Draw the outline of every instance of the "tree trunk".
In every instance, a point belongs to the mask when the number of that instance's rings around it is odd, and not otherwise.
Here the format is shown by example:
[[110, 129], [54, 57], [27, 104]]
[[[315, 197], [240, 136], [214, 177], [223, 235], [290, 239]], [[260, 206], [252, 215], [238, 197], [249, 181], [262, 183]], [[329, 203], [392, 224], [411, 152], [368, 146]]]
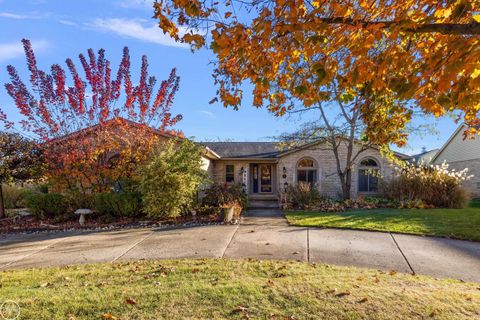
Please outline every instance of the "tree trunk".
[[346, 172], [341, 175], [340, 182], [341, 180], [342, 194], [343, 200], [346, 200], [351, 198], [351, 169], [346, 169]]
[[5, 213], [4, 199], [3, 194], [3, 185], [0, 181], [0, 218], [5, 218], [6, 214]]

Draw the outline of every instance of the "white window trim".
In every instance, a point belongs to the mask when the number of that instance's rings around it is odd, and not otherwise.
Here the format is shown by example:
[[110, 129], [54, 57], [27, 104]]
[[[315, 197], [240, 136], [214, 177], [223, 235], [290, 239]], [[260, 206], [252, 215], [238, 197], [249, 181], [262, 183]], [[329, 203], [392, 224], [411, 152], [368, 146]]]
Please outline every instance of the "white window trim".
[[[357, 193], [366, 194], [376, 194], [380, 191], [361, 191], [360, 188], [360, 171], [365, 169], [366, 170], [370, 169], [377, 170], [378, 170], [381, 176], [383, 172], [382, 169], [381, 162], [376, 157], [372, 156], [367, 156], [363, 158], [358, 162], [357, 171], [357, 181], [356, 185], [357, 189]], [[376, 167], [368, 166], [362, 166], [361, 163], [362, 162], [369, 159], [375, 161], [377, 165]]]
[[315, 185], [319, 186], [320, 178], [320, 169], [318, 163], [314, 158], [309, 156], [305, 156], [298, 159], [295, 165], [294, 172], [294, 180], [295, 184], [299, 184], [298, 178], [299, 164], [302, 160], [307, 159], [312, 160], [314, 165], [314, 167], [308, 168], [303, 168], [299, 170], [311, 171], [316, 170], [316, 180]]

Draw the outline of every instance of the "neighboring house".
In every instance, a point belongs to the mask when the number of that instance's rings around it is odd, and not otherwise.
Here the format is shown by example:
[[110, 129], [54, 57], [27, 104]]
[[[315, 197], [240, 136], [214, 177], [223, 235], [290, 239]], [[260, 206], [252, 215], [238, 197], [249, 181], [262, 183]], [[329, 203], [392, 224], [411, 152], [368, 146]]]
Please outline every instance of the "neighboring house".
[[[275, 142], [206, 142], [202, 144], [210, 151], [208, 170], [215, 182], [225, 184], [242, 184], [249, 195], [250, 199], [278, 199], [278, 193], [284, 190], [287, 186], [296, 184], [301, 181], [315, 183], [322, 195], [333, 197], [341, 197], [341, 186], [337, 171], [335, 158], [333, 152], [324, 143], [316, 143], [289, 150], [278, 150]], [[351, 196], [356, 197], [360, 195], [370, 195], [378, 193], [378, 179], [372, 172], [376, 170], [384, 177], [390, 177], [394, 171], [391, 163], [381, 155], [377, 149], [371, 148], [361, 153], [353, 169]], [[404, 161], [410, 157], [399, 153], [394, 154]], [[346, 154], [346, 148], [340, 152]]]
[[413, 155], [410, 160], [412, 162], [420, 164], [421, 163], [429, 164], [436, 155], [438, 153], [439, 149], [434, 149], [427, 151], [426, 147], [423, 147], [421, 153], [416, 155]]
[[449, 168], [458, 171], [468, 168], [469, 175], [475, 175], [472, 179], [466, 181], [464, 185], [469, 191], [473, 197], [480, 197], [480, 138], [477, 134], [473, 139], [463, 139], [463, 133], [468, 127], [465, 125], [461, 125], [457, 129], [432, 159], [432, 163], [439, 164], [445, 162], [449, 164]]

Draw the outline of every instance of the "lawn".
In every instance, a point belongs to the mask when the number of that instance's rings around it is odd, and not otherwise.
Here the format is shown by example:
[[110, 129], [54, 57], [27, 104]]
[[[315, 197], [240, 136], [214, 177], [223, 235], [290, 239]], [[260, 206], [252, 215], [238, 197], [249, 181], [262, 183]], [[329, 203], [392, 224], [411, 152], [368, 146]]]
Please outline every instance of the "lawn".
[[425, 235], [431, 235], [449, 237], [459, 239], [480, 241], [480, 200], [476, 200], [471, 202], [468, 208], [462, 209], [383, 209], [361, 210], [353, 210], [345, 212], [331, 213], [293, 211], [285, 212], [287, 218], [290, 224], [299, 226], [316, 227], [330, 227], [385, 231]]
[[16, 301], [21, 309], [20, 319], [153, 319], [215, 318], [306, 319], [407, 319], [431, 317], [437, 319], [472, 319], [480, 317], [480, 283], [465, 283], [457, 280], [439, 279], [366, 269], [320, 265], [311, 265], [299, 262], [258, 261], [252, 260], [219, 260], [206, 260], [142, 261], [85, 265], [57, 268], [5, 271], [0, 273], [1, 279], [0, 301], [11, 300]]

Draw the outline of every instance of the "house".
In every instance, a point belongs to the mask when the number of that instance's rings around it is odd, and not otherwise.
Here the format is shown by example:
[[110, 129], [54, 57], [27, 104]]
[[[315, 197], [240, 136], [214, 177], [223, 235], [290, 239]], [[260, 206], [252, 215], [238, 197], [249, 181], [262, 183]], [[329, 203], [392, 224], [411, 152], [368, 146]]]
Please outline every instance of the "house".
[[[276, 142], [206, 142], [200, 143], [205, 149], [203, 157], [203, 166], [213, 181], [217, 183], [229, 185], [237, 184], [242, 185], [251, 200], [260, 200], [270, 201], [278, 207], [279, 193], [288, 187], [303, 181], [315, 184], [322, 195], [336, 198], [341, 197], [342, 192], [339, 178], [337, 174], [336, 160], [331, 148], [324, 142], [317, 142], [294, 148], [279, 150]], [[393, 164], [382, 156], [378, 148], [372, 147], [361, 152], [353, 168], [351, 195], [353, 198], [363, 195], [373, 195], [378, 194], [378, 175], [389, 178], [393, 173]], [[140, 140], [134, 138], [142, 135], [147, 131], [151, 133], [150, 138], [154, 137], [159, 141], [180, 137], [168, 132], [163, 132], [137, 124], [122, 118], [118, 118], [99, 125], [83, 129], [63, 137], [55, 142], [61, 145], [68, 142], [76, 144], [78, 140], [85, 137], [97, 141], [92, 145], [97, 145], [101, 138], [97, 133], [111, 127], [114, 133], [118, 134], [125, 139], [133, 135], [133, 142]], [[109, 163], [118, 155], [118, 150], [109, 150], [103, 160]], [[347, 154], [347, 147], [342, 142], [339, 152], [341, 156]], [[398, 153], [394, 153], [399, 159], [407, 160], [409, 156]], [[119, 141], [118, 147], [123, 146], [123, 141]], [[360, 148], [359, 144], [354, 148]]]
[[473, 178], [465, 182], [464, 186], [468, 189], [473, 198], [480, 198], [480, 138], [477, 134], [474, 138], [463, 139], [463, 132], [469, 128], [462, 123], [455, 131], [432, 159], [432, 163], [439, 164], [445, 162], [449, 164], [449, 168], [458, 171], [468, 168], [469, 175], [473, 175]]
[[[278, 150], [275, 142], [204, 142], [203, 144], [209, 152], [207, 157], [206, 168], [213, 180], [218, 183], [225, 184], [241, 184], [248, 193], [251, 200], [267, 200], [278, 201], [278, 194], [290, 185], [294, 185], [302, 181], [315, 183], [322, 195], [330, 197], [340, 197], [342, 192], [339, 178], [337, 174], [336, 162], [333, 152], [322, 142], [310, 144], [300, 147], [284, 150]], [[380, 175], [389, 178], [393, 173], [393, 165], [381, 155], [380, 151], [373, 147], [362, 152], [357, 160], [353, 170], [351, 196], [356, 197], [362, 195], [375, 195], [378, 191], [378, 177], [372, 172], [377, 171]], [[400, 159], [405, 160], [410, 157], [399, 153], [394, 154]], [[347, 148], [340, 149], [340, 154], [346, 154]]]

